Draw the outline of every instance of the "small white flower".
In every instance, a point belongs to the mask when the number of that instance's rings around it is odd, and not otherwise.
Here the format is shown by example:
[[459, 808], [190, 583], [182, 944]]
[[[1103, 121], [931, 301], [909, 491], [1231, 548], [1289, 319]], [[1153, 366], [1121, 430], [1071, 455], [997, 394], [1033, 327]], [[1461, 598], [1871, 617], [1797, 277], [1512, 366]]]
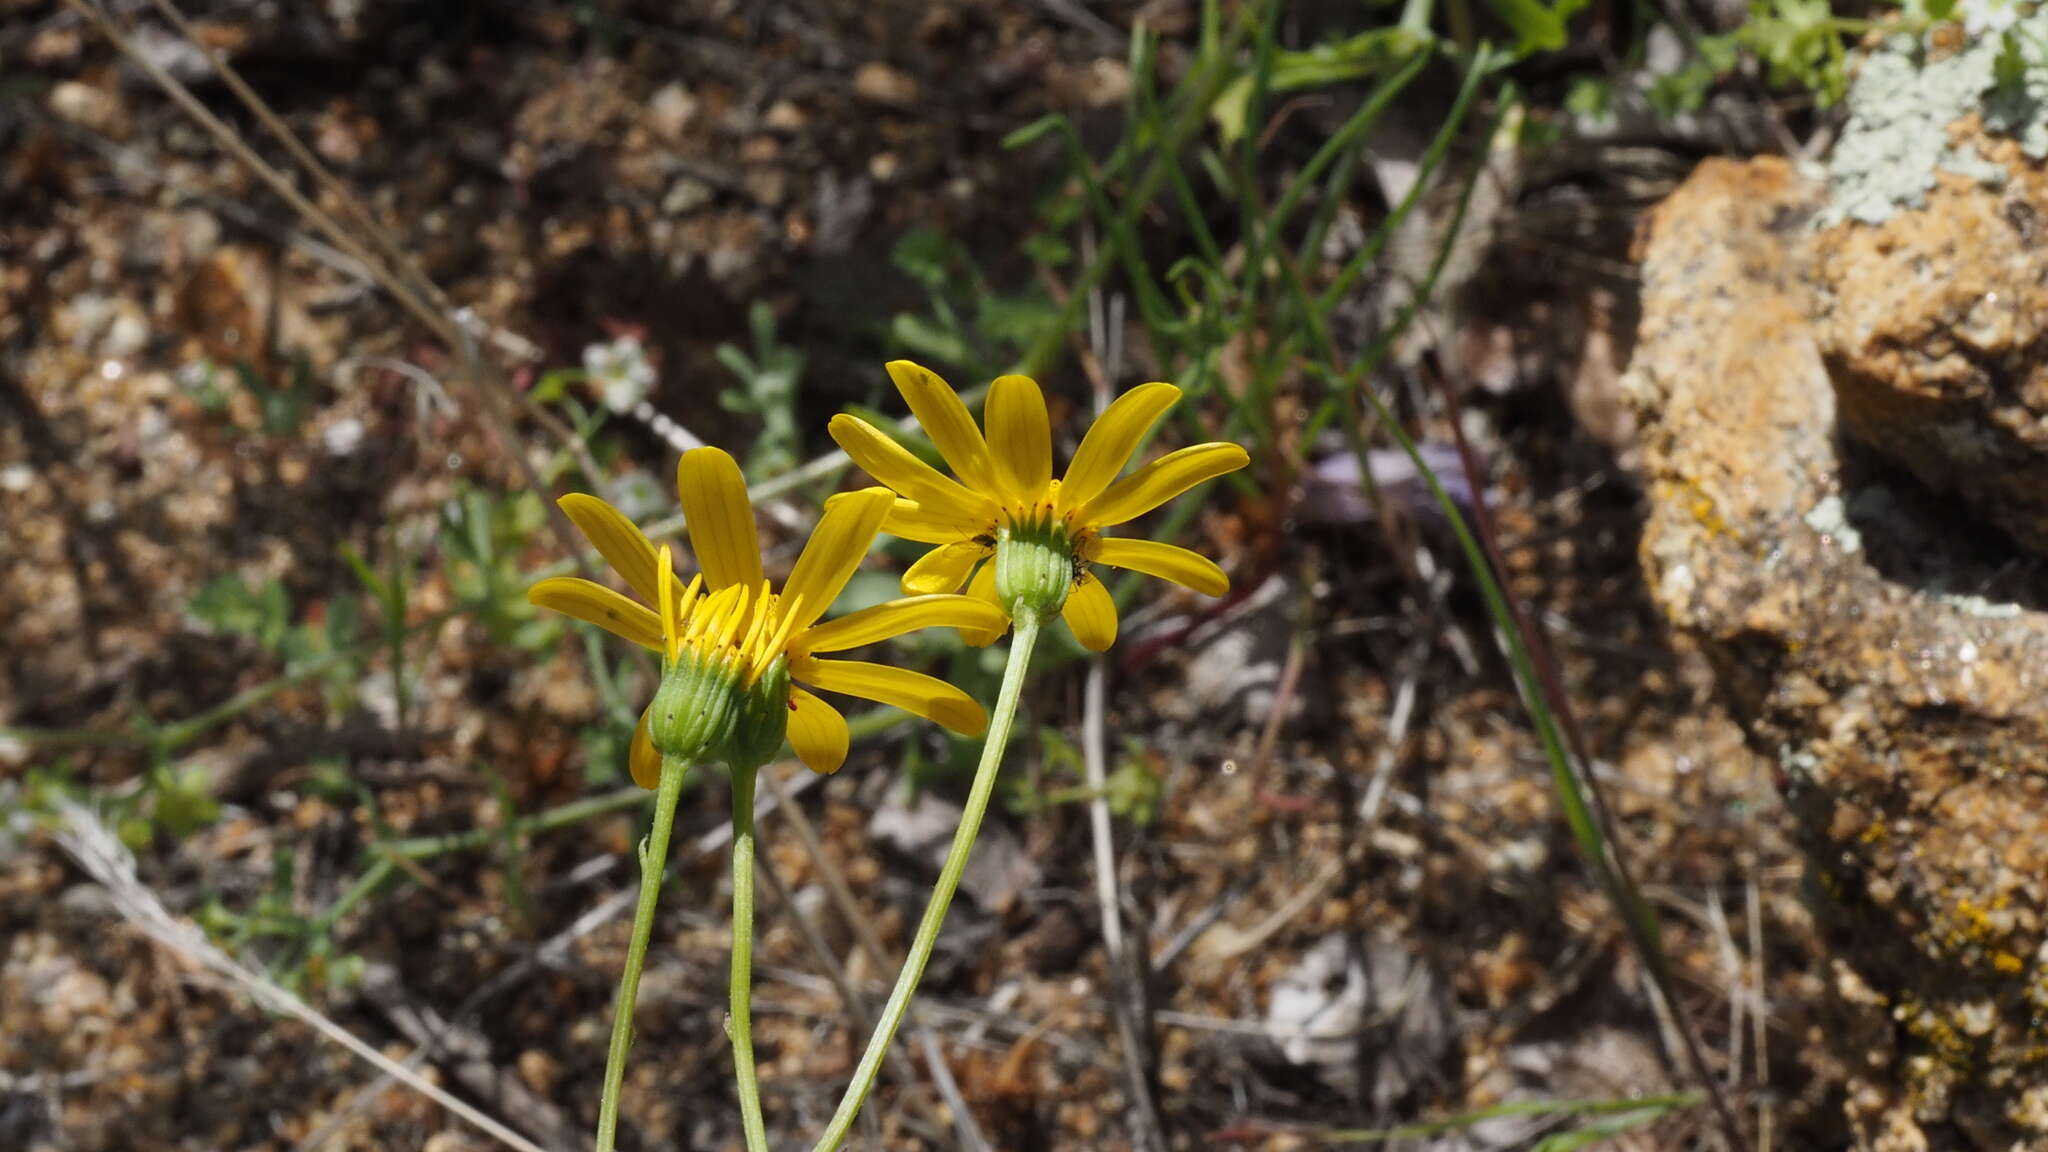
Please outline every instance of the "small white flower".
[[1963, 0], [1960, 13], [1963, 25], [1970, 39], [1976, 40], [1982, 37], [2002, 35], [2016, 25], [2020, 16], [2018, 0]]
[[600, 388], [602, 403], [614, 413], [627, 413], [646, 398], [656, 380], [656, 373], [640, 340], [632, 336], [623, 336], [613, 341], [588, 345], [583, 352], [583, 366], [590, 379]]
[[353, 417], [344, 417], [326, 426], [322, 432], [322, 438], [327, 451], [338, 458], [353, 455], [361, 445], [365, 436], [365, 427], [361, 421]]

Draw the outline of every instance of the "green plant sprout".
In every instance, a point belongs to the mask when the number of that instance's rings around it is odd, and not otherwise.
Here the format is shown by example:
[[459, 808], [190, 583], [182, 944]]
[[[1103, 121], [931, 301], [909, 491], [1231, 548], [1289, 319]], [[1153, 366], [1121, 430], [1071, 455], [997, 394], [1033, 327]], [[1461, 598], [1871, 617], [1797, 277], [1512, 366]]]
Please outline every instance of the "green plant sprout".
[[718, 400], [724, 409], [754, 417], [761, 425], [746, 458], [747, 469], [757, 474], [775, 474], [789, 470], [798, 464], [801, 443], [796, 424], [796, 399], [806, 360], [801, 352], [777, 341], [775, 312], [766, 302], [756, 301], [749, 311], [749, 325], [753, 342], [752, 355], [734, 345], [721, 343], [714, 352], [718, 359], [739, 381], [739, 387], [722, 391]]

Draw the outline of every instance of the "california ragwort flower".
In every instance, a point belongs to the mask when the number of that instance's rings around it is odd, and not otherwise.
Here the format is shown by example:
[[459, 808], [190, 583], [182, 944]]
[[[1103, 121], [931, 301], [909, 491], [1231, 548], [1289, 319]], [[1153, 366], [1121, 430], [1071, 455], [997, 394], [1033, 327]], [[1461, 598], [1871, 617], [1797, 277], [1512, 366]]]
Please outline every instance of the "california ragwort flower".
[[[1148, 429], [1181, 397], [1180, 389], [1168, 383], [1145, 383], [1121, 395], [1089, 428], [1062, 478], [1054, 479], [1049, 415], [1039, 385], [1025, 376], [1005, 375], [992, 382], [984, 407], [985, 435], [955, 391], [931, 371], [899, 359], [886, 368], [912, 412], [958, 479], [939, 473], [868, 422], [844, 413], [832, 419], [829, 433], [858, 465], [899, 496], [881, 523], [882, 532], [936, 546], [905, 571], [903, 589], [914, 594], [952, 594], [966, 584], [969, 596], [1001, 607], [1008, 616], [1060, 613], [1083, 646], [1099, 652], [1112, 645], [1117, 631], [1116, 606], [1090, 566], [1098, 563], [1158, 576], [1215, 597], [1228, 591], [1228, 578], [1214, 562], [1187, 549], [1155, 540], [1106, 536], [1104, 530], [1139, 517], [1196, 485], [1246, 466], [1250, 457], [1240, 445], [1214, 442], [1182, 447], [1118, 479]], [[1002, 634], [998, 629], [961, 629], [970, 643], [987, 644]]]
[[1004, 627], [1002, 613], [983, 600], [952, 594], [914, 595], [820, 622], [863, 559], [895, 501], [880, 487], [846, 494], [829, 505], [779, 592], [764, 575], [752, 508], [738, 464], [719, 448], [699, 448], [682, 456], [676, 484], [700, 572], [680, 587], [666, 545], [658, 551], [630, 519], [598, 497], [577, 493], [561, 498], [563, 511], [639, 598], [635, 600], [585, 578], [559, 577], [540, 581], [527, 594], [532, 603], [576, 617], [661, 654], [663, 683], [637, 726], [629, 759], [633, 780], [651, 790], [659, 782], [662, 755], [758, 763], [775, 753], [785, 734], [801, 760], [814, 771], [830, 773], [842, 765], [850, 743], [846, 721], [839, 711], [799, 684], [894, 705], [967, 736], [979, 735], [987, 725], [985, 710], [962, 690], [925, 674], [874, 663], [817, 658], [936, 625], [983, 631]]

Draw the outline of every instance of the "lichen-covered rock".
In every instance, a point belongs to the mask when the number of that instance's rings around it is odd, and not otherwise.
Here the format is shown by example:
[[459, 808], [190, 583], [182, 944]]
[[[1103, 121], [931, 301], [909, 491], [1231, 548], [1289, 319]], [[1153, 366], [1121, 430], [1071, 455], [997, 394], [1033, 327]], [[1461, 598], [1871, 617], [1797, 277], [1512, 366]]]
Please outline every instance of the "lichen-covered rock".
[[1969, 44], [1922, 48], [1905, 37], [1880, 44], [1862, 64], [1852, 93], [1850, 120], [1832, 156], [1810, 256], [1820, 346], [1839, 397], [1841, 429], [1938, 490], [1957, 493], [1978, 513], [2036, 550], [2048, 550], [2048, 242], [2048, 59], [2048, 15], [2022, 22], [2009, 36], [2024, 72], [2001, 81], [1998, 62], [2009, 37], [1986, 35]]
[[[1708, 162], [1652, 216], [1643, 242], [1643, 328], [1625, 385], [1639, 415], [1651, 501], [1641, 553], [1655, 599], [1674, 624], [1701, 637], [1754, 743], [1774, 754], [1813, 864], [1814, 894], [1836, 943], [1841, 1052], [1853, 1072], [1847, 1108], [1866, 1148], [2048, 1148], [2048, 1011], [2048, 613], [2029, 599], [2048, 567], [1975, 521], [1954, 497], [1916, 481], [1918, 473], [1844, 441], [1872, 390], [1830, 377], [1857, 344], [1854, 312], [1875, 325], [1885, 284], [1842, 282], [1878, 272], [1850, 261], [1888, 259], [1870, 224], [1848, 223], [1842, 236], [1812, 229], [1828, 193], [1779, 161]], [[1947, 260], [2004, 261], [2010, 251], [1964, 252], [1997, 232], [1980, 216], [1976, 223], [1918, 224], [1927, 236], [1951, 227]], [[1885, 373], [1959, 354], [1905, 344], [1903, 329]], [[1947, 210], [1945, 181], [1927, 204], [1893, 219]], [[1932, 266], [1916, 273], [1932, 284], [1957, 274]]]
[[1820, 232], [1812, 242], [1819, 338], [1840, 403], [1843, 430], [1940, 490], [1956, 492], [1988, 519], [2034, 549], [2048, 549], [2048, 242], [2048, 172], [2025, 161], [2016, 142], [1979, 137], [1978, 151], [2009, 167], [2011, 174], [1997, 189], [1944, 171], [1924, 208], [1895, 215], [1881, 225], [1843, 224]]

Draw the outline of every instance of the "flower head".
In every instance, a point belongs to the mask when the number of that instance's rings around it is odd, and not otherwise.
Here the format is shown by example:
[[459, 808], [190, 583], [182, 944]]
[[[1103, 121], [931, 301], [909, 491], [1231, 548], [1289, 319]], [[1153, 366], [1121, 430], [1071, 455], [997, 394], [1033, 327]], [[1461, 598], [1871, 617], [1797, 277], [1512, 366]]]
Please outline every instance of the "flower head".
[[600, 498], [578, 493], [562, 497], [560, 507], [639, 598], [634, 599], [581, 577], [549, 578], [529, 589], [528, 600], [588, 622], [662, 654], [663, 683], [635, 731], [629, 763], [635, 781], [650, 789], [658, 784], [662, 754], [759, 763], [788, 739], [803, 762], [819, 773], [837, 770], [850, 744], [847, 724], [839, 711], [797, 683], [900, 707], [965, 735], [978, 735], [987, 724], [983, 708], [958, 688], [920, 673], [862, 661], [819, 659], [816, 653], [848, 650], [924, 627], [1001, 628], [1001, 613], [986, 603], [961, 595], [911, 596], [820, 622], [863, 559], [894, 501], [886, 488], [850, 493], [830, 504], [779, 591], [764, 575], [751, 504], [738, 465], [721, 449], [701, 448], [684, 454], [678, 469], [678, 491], [700, 572], [685, 585], [678, 582], [667, 546], [657, 550], [631, 520]]
[[[1145, 383], [1121, 395], [1088, 429], [1062, 478], [1054, 479], [1049, 414], [1037, 383], [1020, 375], [999, 376], [988, 391], [982, 429], [957, 395], [941, 378], [914, 363], [898, 360], [886, 367], [903, 398], [958, 479], [928, 466], [875, 426], [847, 414], [831, 420], [830, 434], [857, 464], [899, 495], [881, 523], [882, 532], [936, 546], [906, 571], [902, 587], [911, 594], [951, 594], [966, 585], [970, 596], [1001, 607], [1007, 616], [1060, 613], [1084, 647], [1102, 652], [1114, 641], [1118, 624], [1114, 603], [1089, 566], [1099, 563], [1155, 575], [1214, 597], [1228, 591], [1228, 579], [1215, 563], [1189, 550], [1153, 540], [1107, 537], [1103, 530], [1141, 516], [1195, 485], [1246, 466], [1250, 456], [1236, 443], [1203, 443], [1172, 452], [1118, 479], [1140, 442], [1159, 417], [1179, 399], [1181, 390], [1168, 383]], [[990, 644], [1004, 629], [961, 629], [970, 643]]]
[[634, 335], [624, 335], [612, 341], [587, 345], [582, 353], [585, 374], [598, 386], [603, 404], [614, 413], [628, 413], [644, 400], [656, 381], [656, 372], [641, 341]]

